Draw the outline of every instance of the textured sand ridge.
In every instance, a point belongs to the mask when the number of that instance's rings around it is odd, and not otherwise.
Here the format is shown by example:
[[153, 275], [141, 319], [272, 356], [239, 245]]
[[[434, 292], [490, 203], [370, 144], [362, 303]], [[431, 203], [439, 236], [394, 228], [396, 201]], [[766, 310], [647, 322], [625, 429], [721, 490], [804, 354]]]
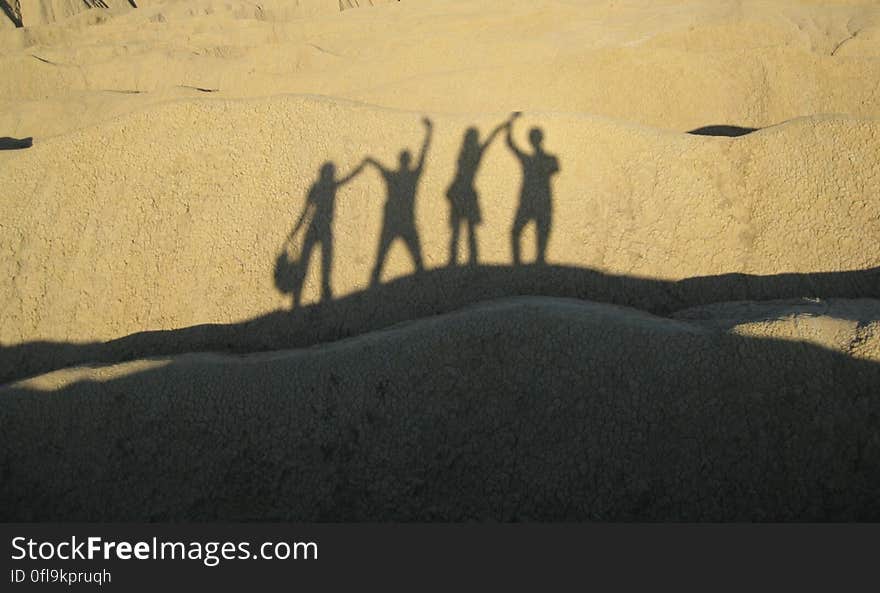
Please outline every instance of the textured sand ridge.
[[880, 484], [877, 385], [880, 380], [877, 323], [871, 321], [870, 358], [855, 356], [801, 341], [837, 315], [876, 319], [880, 303], [827, 302], [820, 319], [799, 303], [727, 308], [727, 314], [778, 315], [785, 310], [800, 330], [784, 339], [758, 338], [712, 328], [712, 323], [662, 319], [627, 309], [576, 301], [531, 298], [493, 303], [315, 349], [232, 358], [200, 354], [106, 368], [63, 371], [4, 388], [0, 416], [9, 468], [0, 488], [3, 518], [110, 520], [122, 517], [142, 519], [441, 520], [661, 520], [869, 519], [877, 516], [876, 488]]
[[[8, 20], [3, 21], [5, 26], [26, 27], [51, 23], [64, 23], [74, 16], [87, 11], [100, 12], [99, 16], [91, 14], [83, 20], [90, 24], [101, 24], [109, 17], [124, 14], [133, 7], [148, 11], [151, 22], [165, 22], [164, 8], [167, 3], [150, 0], [0, 0], [0, 5]], [[171, 8], [172, 14], [191, 16], [207, 16], [219, 12], [228, 12], [236, 18], [251, 18], [263, 20], [285, 19], [328, 14], [353, 8], [377, 5], [396, 0], [311, 0], [271, 1], [257, 4], [244, 2], [180, 2], [180, 6]]]
[[[645, 519], [878, 520], [880, 346], [880, 6], [857, 1], [327, 0], [250, 2], [203, 0], [7, 0], [0, 8], [0, 244], [0, 504], [4, 519], [586, 520]], [[453, 218], [479, 218], [472, 249], [466, 224], [454, 243]], [[514, 257], [518, 221], [525, 221], [520, 262]], [[468, 148], [492, 138], [477, 156]]]
[[[324, 161], [334, 161], [343, 175], [367, 154], [393, 166], [400, 148], [417, 150], [425, 135], [417, 115], [322, 99], [289, 97], [245, 102], [176, 102], [20, 151], [5, 163], [4, 245], [2, 301], [7, 304], [0, 337], [6, 345], [39, 340], [107, 340], [138, 331], [241, 321], [291, 304], [273, 283], [273, 267]], [[858, 270], [880, 265], [880, 122], [828, 116], [797, 120], [735, 140], [659, 132], [600, 118], [545, 114], [527, 116], [514, 127], [518, 143], [528, 146], [524, 134], [532, 124], [544, 129], [546, 149], [557, 156], [561, 170], [554, 180], [553, 221], [548, 252], [549, 261], [635, 276], [674, 279], [737, 272], [757, 274]], [[379, 175], [369, 169], [338, 191], [333, 232], [332, 288], [338, 297], [367, 286], [377, 253], [386, 190]], [[473, 123], [485, 130], [505, 116], [469, 118], [437, 117], [416, 202], [416, 222], [428, 268], [447, 265], [450, 233], [446, 190], [456, 171], [456, 156], [464, 129]], [[510, 236], [519, 188], [518, 164], [502, 141], [486, 150], [478, 181], [484, 220], [477, 237], [482, 263], [510, 264]], [[383, 280], [412, 273], [413, 264], [403, 244], [393, 246]], [[304, 295], [306, 303], [319, 297], [319, 267], [316, 253]], [[526, 245], [525, 256], [533, 260], [534, 245]]]
[[4, 134], [54, 135], [171, 98], [191, 99], [207, 88], [218, 96], [238, 98], [293, 93], [315, 93], [401, 109], [464, 114], [519, 110], [589, 113], [679, 131], [720, 124], [761, 127], [825, 112], [875, 118], [880, 111], [878, 9], [873, 2], [721, 1], [649, 2], [494, 0], [409, 0], [340, 13], [336, 0], [300, 2], [175, 1], [145, 3], [136, 10], [116, 1], [113, 10], [93, 9], [51, 25], [5, 30], [0, 38], [0, 64], [5, 75], [0, 80], [0, 126]]

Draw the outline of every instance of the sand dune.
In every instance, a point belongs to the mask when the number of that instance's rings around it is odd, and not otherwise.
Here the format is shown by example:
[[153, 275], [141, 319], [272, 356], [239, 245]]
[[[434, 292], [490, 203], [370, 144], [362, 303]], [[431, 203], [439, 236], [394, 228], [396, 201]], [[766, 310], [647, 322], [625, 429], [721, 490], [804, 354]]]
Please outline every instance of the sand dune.
[[[672, 519], [876, 519], [880, 273], [880, 6], [861, 1], [351, 0], [102, 0], [4, 0], [0, 31], [0, 277], [0, 441], [0, 509], [9, 519]], [[467, 225], [451, 225], [456, 218], [479, 219], [471, 246]]]
[[[855, 355], [872, 330], [871, 309], [858, 310], [869, 299], [876, 299], [880, 285], [880, 268], [845, 272], [761, 275], [728, 274], [669, 281], [606, 274], [588, 269], [558, 265], [495, 266], [481, 265], [434, 269], [418, 275], [409, 275], [332, 300], [276, 311], [235, 323], [212, 323], [165, 330], [141, 331], [110, 341], [39, 340], [0, 348], [0, 383], [86, 363], [114, 363], [141, 358], [169, 356], [190, 352], [220, 352], [243, 354], [298, 348], [323, 344], [439, 314], [456, 312], [471, 304], [517, 295], [547, 295], [629, 307], [664, 316], [682, 316], [699, 321], [705, 316], [735, 331], [751, 331], [751, 323], [777, 319], [794, 321], [793, 331], [785, 323], [772, 327], [782, 338], [799, 329], [805, 316], [840, 318], [826, 328], [828, 334], [816, 343]], [[835, 314], [828, 314], [827, 301], [845, 299], [853, 301], [855, 309], [836, 306]], [[777, 299], [798, 299], [794, 306], [771, 304]]]
[[[880, 301], [827, 301], [817, 317], [806, 308], [784, 323], [799, 330], [783, 339], [772, 338], [777, 321], [748, 336], [714, 327], [715, 317], [697, 322], [659, 318], [629, 309], [570, 300], [530, 298], [495, 302], [317, 348], [242, 357], [199, 355], [62, 371], [6, 387], [0, 393], [0, 443], [6, 452], [0, 498], [3, 519], [151, 520], [188, 519], [393, 520], [732, 520], [877, 520], [878, 454], [876, 385], [880, 382], [877, 324]], [[836, 319], [853, 315], [872, 322], [871, 356], [861, 357], [806, 343], [802, 338], [837, 341]], [[727, 305], [724, 318], [746, 311], [749, 319], [805, 307], [797, 302], [764, 306]]]
[[193, 99], [192, 87], [213, 89], [225, 98], [314, 93], [399, 109], [464, 114], [518, 110], [590, 113], [680, 132], [717, 123], [761, 128], [799, 117], [833, 112], [872, 118], [880, 115], [880, 102], [874, 82], [880, 77], [877, 5], [869, 2], [817, 3], [786, 0], [753, 2], [645, 2], [493, 0], [411, 0], [339, 13], [337, 0], [297, 2], [232, 2], [170, 0], [145, 3], [138, 9], [92, 10], [59, 24], [5, 30], [0, 37], [0, 66], [6, 74], [0, 82], [0, 129], [11, 135], [51, 136], [170, 99]]
[[[272, 278], [277, 259], [324, 161], [336, 162], [341, 177], [369, 154], [392, 167], [403, 147], [417, 152], [425, 133], [416, 114], [310, 97], [281, 97], [247, 102], [175, 102], [17, 151], [2, 164], [5, 183], [2, 274], [13, 280], [0, 287], [0, 298], [6, 305], [0, 336], [5, 345], [38, 340], [102, 341], [142, 330], [239, 321], [290, 305], [290, 296], [279, 292]], [[738, 272], [756, 274], [857, 270], [880, 266], [880, 127], [876, 121], [828, 116], [797, 120], [733, 140], [660, 132], [601, 118], [560, 114], [529, 114], [514, 127], [516, 142], [527, 147], [526, 133], [532, 125], [544, 129], [546, 149], [559, 158], [560, 171], [553, 181], [553, 210], [548, 257], [551, 262], [590, 268], [614, 274], [670, 279]], [[379, 175], [369, 169], [339, 191], [334, 219], [332, 285], [335, 296], [343, 296], [368, 285], [376, 257], [386, 191]], [[449, 250], [449, 205], [445, 193], [456, 172], [456, 158], [465, 128], [477, 124], [484, 134], [507, 115], [475, 117], [438, 116], [414, 208], [427, 268], [445, 267]], [[486, 151], [478, 178], [484, 221], [478, 234], [479, 261], [491, 264], [511, 263], [510, 231], [517, 205], [520, 180], [517, 162], [501, 138]], [[403, 244], [394, 245], [382, 276], [385, 281], [413, 272], [413, 264]], [[317, 252], [306, 283], [304, 304], [321, 296]], [[524, 247], [527, 260], [534, 259], [534, 245]]]

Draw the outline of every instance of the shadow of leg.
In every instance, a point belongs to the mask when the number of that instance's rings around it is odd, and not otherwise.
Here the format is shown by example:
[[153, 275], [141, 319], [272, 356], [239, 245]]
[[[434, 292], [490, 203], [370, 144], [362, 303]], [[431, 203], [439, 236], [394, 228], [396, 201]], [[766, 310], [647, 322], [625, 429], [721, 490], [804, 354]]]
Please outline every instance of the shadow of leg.
[[472, 219], [468, 219], [467, 223], [468, 229], [469, 257], [469, 265], [476, 266], [478, 261], [478, 251], [476, 235], [476, 230], [477, 226]]
[[516, 216], [511, 232], [512, 249], [513, 257], [513, 265], [521, 265], [521, 258], [520, 241], [522, 232], [527, 222], [527, 220], [521, 208], [519, 209]]
[[550, 227], [551, 223], [549, 213], [539, 217], [536, 221], [537, 247], [536, 263], [543, 264], [546, 262], [546, 251], [549, 239]]
[[403, 238], [411, 254], [415, 266], [416, 272], [422, 272], [424, 268], [419, 237], [417, 231], [413, 228], [407, 231]]
[[458, 245], [460, 232], [461, 220], [456, 216], [452, 216], [451, 233], [451, 237], [449, 251], [449, 256], [448, 265], [451, 267], [457, 265], [458, 255]]
[[322, 263], [322, 286], [321, 301], [328, 302], [332, 300], [331, 274], [331, 270], [333, 255], [333, 244], [332, 240], [328, 240], [321, 243]]
[[378, 249], [376, 261], [371, 276], [371, 286], [378, 286], [380, 282], [382, 268], [393, 238], [388, 230], [387, 226], [383, 227]]

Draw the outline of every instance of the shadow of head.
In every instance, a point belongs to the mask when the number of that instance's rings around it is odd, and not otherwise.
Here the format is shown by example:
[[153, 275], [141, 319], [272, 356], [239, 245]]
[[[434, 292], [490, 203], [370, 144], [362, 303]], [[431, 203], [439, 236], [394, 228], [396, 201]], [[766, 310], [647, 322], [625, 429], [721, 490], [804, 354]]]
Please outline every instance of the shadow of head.
[[533, 127], [529, 133], [529, 139], [530, 143], [536, 152], [542, 150], [542, 145], [544, 138], [544, 134], [542, 130], [537, 127]]
[[331, 182], [335, 179], [336, 172], [336, 168], [334, 163], [329, 161], [324, 163], [321, 167], [320, 172], [320, 178], [325, 181]]
[[404, 170], [408, 169], [410, 165], [412, 160], [412, 156], [410, 151], [404, 148], [399, 154], [399, 161], [400, 169]]

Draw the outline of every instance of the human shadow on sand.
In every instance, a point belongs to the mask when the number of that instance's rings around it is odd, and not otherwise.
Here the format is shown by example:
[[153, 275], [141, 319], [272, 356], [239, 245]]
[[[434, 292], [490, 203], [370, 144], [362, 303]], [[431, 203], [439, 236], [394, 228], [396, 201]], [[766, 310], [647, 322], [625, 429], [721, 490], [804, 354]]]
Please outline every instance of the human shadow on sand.
[[[333, 223], [338, 189], [351, 181], [363, 170], [366, 163], [362, 163], [345, 176], [338, 178], [335, 163], [327, 162], [322, 165], [318, 178], [309, 189], [304, 209], [286, 240], [286, 244], [276, 260], [275, 273], [275, 283], [277, 288], [283, 292], [292, 294], [294, 308], [299, 306], [312, 252], [317, 246], [321, 252], [321, 301], [328, 301], [332, 298], [333, 238]], [[303, 238], [297, 254], [299, 236], [301, 229], [305, 229]]]
[[495, 127], [484, 141], [480, 141], [478, 128], [472, 126], [465, 131], [457, 159], [455, 175], [446, 193], [450, 208], [449, 222], [451, 239], [450, 238], [448, 265], [453, 266], [458, 265], [458, 256], [460, 235], [463, 225], [467, 234], [468, 264], [474, 266], [478, 261], [477, 228], [483, 221], [478, 192], [475, 186], [476, 176], [486, 150], [500, 132], [512, 124], [513, 115], [509, 120]]
[[[324, 163], [307, 193], [304, 208], [275, 263], [275, 286], [281, 293], [293, 295], [292, 310], [281, 310], [238, 323], [201, 325], [176, 329], [140, 332], [106, 342], [80, 343], [38, 341], [0, 347], [0, 384], [78, 364], [105, 363], [193, 352], [246, 353], [304, 347], [367, 333], [402, 322], [452, 312], [478, 302], [516, 296], [564, 297], [631, 307], [656, 315], [666, 315], [689, 307], [734, 301], [818, 298], [880, 298], [880, 268], [848, 271], [767, 275], [724, 274], [672, 281], [607, 274], [591, 268], [546, 264], [546, 250], [552, 222], [552, 178], [560, 171], [559, 158], [545, 151], [543, 129], [534, 126], [528, 133], [531, 149], [523, 149], [513, 140], [512, 129], [516, 114], [498, 125], [481, 144], [477, 132], [466, 130], [447, 198], [451, 203], [452, 237], [449, 262], [454, 263], [458, 245], [455, 230], [462, 222], [470, 226], [470, 265], [425, 269], [414, 213], [419, 181], [424, 170], [432, 136], [433, 124], [425, 117], [423, 142], [415, 160], [407, 148], [399, 152], [398, 166], [393, 169], [368, 156], [340, 176], [333, 161]], [[365, 288], [337, 299], [332, 290], [334, 215], [338, 189], [355, 178], [367, 165], [377, 168], [384, 181], [386, 194], [384, 214], [375, 263]], [[482, 155], [493, 138], [504, 131], [508, 148], [522, 168], [522, 182], [511, 235], [512, 265], [487, 265], [478, 263], [473, 227], [480, 218], [475, 179]], [[400, 238], [408, 247], [416, 268], [412, 274], [381, 284], [382, 267], [392, 241]], [[321, 248], [321, 300], [302, 306], [303, 283], [314, 249]], [[535, 222], [538, 249], [534, 263], [523, 263], [519, 243], [524, 225]]]
[[[305, 205], [275, 262], [274, 281], [279, 292], [292, 295], [292, 308], [300, 306], [313, 251], [319, 247], [321, 251], [321, 277], [320, 300], [325, 303], [333, 298], [332, 280], [334, 245], [333, 229], [337, 190], [354, 179], [366, 167], [375, 167], [384, 183], [385, 195], [382, 223], [377, 250], [369, 281], [371, 287], [379, 287], [385, 261], [394, 242], [400, 238], [412, 258], [415, 275], [425, 271], [420, 235], [415, 216], [419, 184], [424, 171], [433, 133], [433, 122], [423, 117], [424, 138], [416, 159], [407, 147], [399, 151], [397, 167], [388, 167], [372, 156], [367, 156], [345, 176], [337, 179], [336, 164], [329, 160], [321, 166], [318, 177], [306, 194]], [[534, 263], [544, 265], [552, 223], [553, 200], [552, 179], [560, 170], [559, 159], [545, 151], [543, 144], [544, 132], [540, 127], [532, 127], [528, 134], [531, 150], [522, 150], [513, 139], [512, 128], [520, 113], [515, 111], [509, 118], [496, 126], [481, 143], [478, 128], [472, 126], [465, 131], [457, 159], [455, 173], [446, 193], [449, 206], [450, 236], [448, 266], [457, 266], [460, 234], [463, 226], [467, 234], [468, 266], [477, 266], [479, 262], [477, 228], [483, 221], [476, 184], [476, 177], [484, 154], [495, 138], [504, 130], [508, 149], [521, 167], [521, 184], [511, 232], [511, 249], [514, 266], [522, 265], [521, 240], [525, 227], [534, 222], [537, 245]]]
[[522, 182], [519, 199], [511, 234], [513, 265], [522, 264], [521, 245], [521, 237], [525, 226], [531, 222], [535, 224], [537, 240], [536, 263], [543, 264], [546, 260], [546, 254], [552, 223], [552, 193], [551, 180], [560, 170], [559, 161], [556, 156], [547, 153], [543, 148], [544, 132], [540, 127], [533, 127], [529, 132], [529, 142], [532, 149], [529, 153], [518, 147], [512, 137], [512, 125], [507, 127], [506, 138], [507, 145], [519, 162], [522, 169]]
[[420, 152], [413, 165], [410, 149], [404, 149], [399, 152], [397, 169], [388, 167], [368, 155], [346, 175], [337, 178], [336, 163], [327, 160], [321, 167], [317, 179], [308, 190], [304, 207], [275, 262], [274, 275], [275, 286], [280, 292], [292, 295], [292, 308], [299, 307], [313, 251], [319, 247], [321, 254], [321, 302], [332, 300], [332, 281], [334, 245], [333, 229], [338, 189], [356, 178], [367, 166], [376, 168], [384, 182], [386, 194], [381, 232], [375, 262], [371, 276], [371, 286], [380, 284], [383, 264], [394, 241], [400, 238], [409, 251], [417, 274], [424, 269], [424, 265], [420, 239], [415, 217], [416, 198], [433, 130], [432, 122], [424, 117], [425, 135]]
[[382, 269], [390, 247], [396, 239], [401, 239], [409, 251], [414, 263], [416, 274], [424, 271], [424, 265], [420, 239], [415, 220], [415, 203], [419, 182], [424, 171], [425, 161], [432, 137], [433, 125], [430, 119], [424, 117], [425, 135], [418, 157], [412, 165], [412, 153], [406, 148], [399, 153], [397, 168], [392, 168], [384, 165], [373, 157], [366, 157], [365, 162], [378, 170], [384, 180], [386, 188], [386, 199], [383, 211], [383, 219], [375, 263], [370, 278], [371, 287], [380, 284]]
[[[394, 169], [368, 157], [340, 173], [329, 160], [320, 168], [275, 267], [275, 288], [293, 296], [293, 306], [242, 322], [140, 332], [102, 343], [36, 342], [0, 347], [0, 384], [68, 367], [200, 353], [243, 355], [297, 349], [290, 353], [244, 359], [248, 369], [206, 356], [189, 356], [97, 380], [78, 380], [45, 390], [37, 383], [5, 385], [0, 396], [0, 521], [282, 520], [301, 521], [880, 520], [877, 432], [880, 365], [803, 342], [751, 337], [689, 325], [678, 340], [663, 333], [669, 323], [646, 315], [688, 317], [684, 309], [717, 303], [801, 299], [793, 304], [774, 303], [769, 314], [783, 314], [809, 299], [880, 299], [880, 269], [767, 275], [725, 274], [672, 281], [610, 274], [588, 268], [547, 264], [546, 251], [552, 223], [552, 177], [560, 170], [559, 158], [545, 151], [540, 127], [529, 131], [530, 149], [521, 148], [510, 135], [514, 118], [497, 126], [481, 144], [477, 134], [466, 132], [450, 191], [450, 266], [425, 268], [413, 209], [432, 134], [429, 121], [418, 158], [403, 150]], [[332, 294], [333, 224], [338, 190], [367, 166], [376, 166], [386, 186], [385, 215], [374, 266], [364, 271], [364, 288], [341, 297]], [[506, 128], [507, 146], [523, 169], [511, 233], [511, 265], [479, 263], [475, 228], [481, 217], [474, 179], [488, 142]], [[380, 274], [390, 244], [400, 238], [416, 264], [414, 273], [382, 283]], [[321, 300], [303, 305], [303, 284], [314, 250], [321, 248]], [[524, 263], [518, 246], [523, 228], [533, 222], [539, 238], [534, 263]], [[468, 230], [469, 266], [455, 266], [460, 226]], [[436, 331], [442, 314], [449, 314], [453, 331]], [[627, 338], [612, 335], [620, 329], [636, 331]]]

